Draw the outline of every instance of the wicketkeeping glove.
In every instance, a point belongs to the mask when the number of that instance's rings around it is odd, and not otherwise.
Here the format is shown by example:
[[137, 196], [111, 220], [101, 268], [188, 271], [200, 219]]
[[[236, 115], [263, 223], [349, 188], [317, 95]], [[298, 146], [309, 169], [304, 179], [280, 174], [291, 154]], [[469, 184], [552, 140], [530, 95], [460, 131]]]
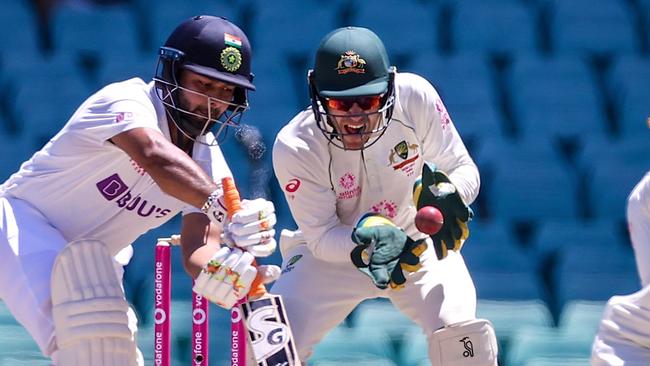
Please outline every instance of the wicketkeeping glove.
[[357, 245], [350, 254], [353, 264], [363, 273], [369, 276], [377, 288], [384, 289], [389, 286], [394, 289], [402, 288], [406, 280], [403, 270], [410, 272], [417, 271], [421, 266], [419, 257], [427, 247], [425, 240], [414, 241], [401, 229], [395, 225], [387, 218], [378, 214], [370, 213], [365, 215], [359, 220], [352, 233], [352, 239]]
[[444, 222], [442, 228], [435, 234], [431, 236], [438, 259], [442, 259], [446, 257], [448, 249], [458, 251], [469, 235], [468, 223], [471, 219], [473, 215], [472, 210], [463, 201], [454, 185], [443, 171], [437, 170], [435, 165], [431, 163], [425, 162], [423, 168], [421, 177], [415, 182], [413, 190], [413, 199], [417, 210], [425, 206], [433, 206], [440, 210], [443, 215]]

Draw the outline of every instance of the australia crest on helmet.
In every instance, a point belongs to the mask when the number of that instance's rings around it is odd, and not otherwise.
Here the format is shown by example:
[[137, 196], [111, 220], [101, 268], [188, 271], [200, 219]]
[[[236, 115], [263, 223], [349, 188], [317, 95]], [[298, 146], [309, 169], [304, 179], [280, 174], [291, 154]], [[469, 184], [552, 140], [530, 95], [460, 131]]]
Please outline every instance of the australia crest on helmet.
[[338, 74], [356, 73], [360, 74], [365, 73], [365, 68], [366, 62], [356, 51], [350, 50], [342, 54], [337, 64], [336, 70], [338, 71]]

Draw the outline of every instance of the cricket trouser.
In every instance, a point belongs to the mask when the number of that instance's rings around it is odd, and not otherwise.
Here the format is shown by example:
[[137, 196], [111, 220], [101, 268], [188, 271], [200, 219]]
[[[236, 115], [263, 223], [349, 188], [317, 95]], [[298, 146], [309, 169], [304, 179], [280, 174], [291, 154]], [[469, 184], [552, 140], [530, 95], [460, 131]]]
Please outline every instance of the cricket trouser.
[[[56, 343], [52, 313], [52, 304], [50, 283], [52, 267], [59, 252], [69, 243], [49, 222], [42, 214], [27, 202], [17, 199], [0, 197], [0, 257], [2, 261], [0, 268], [0, 298], [4, 302], [18, 322], [23, 325], [33, 338], [44, 355], [50, 357], [56, 349]], [[117, 256], [122, 264], [129, 263], [131, 247], [123, 251]], [[120, 280], [124, 271], [119, 263], [115, 261], [115, 268]]]
[[340, 324], [351, 311], [363, 300], [380, 297], [389, 298], [394, 305], [423, 329], [427, 335], [447, 325], [474, 319], [476, 308], [476, 295], [474, 286], [462, 257], [458, 252], [451, 252], [443, 261], [438, 261], [433, 250], [429, 248], [421, 256], [422, 267], [418, 271], [407, 276], [406, 286], [399, 290], [386, 289], [382, 290], [374, 286], [370, 278], [358, 271], [352, 263], [341, 263], [325, 262], [314, 257], [304, 242], [289, 248], [283, 248], [283, 257], [282, 274], [270, 291], [283, 296], [287, 313], [301, 360], [306, 360], [314, 347], [330, 330]]

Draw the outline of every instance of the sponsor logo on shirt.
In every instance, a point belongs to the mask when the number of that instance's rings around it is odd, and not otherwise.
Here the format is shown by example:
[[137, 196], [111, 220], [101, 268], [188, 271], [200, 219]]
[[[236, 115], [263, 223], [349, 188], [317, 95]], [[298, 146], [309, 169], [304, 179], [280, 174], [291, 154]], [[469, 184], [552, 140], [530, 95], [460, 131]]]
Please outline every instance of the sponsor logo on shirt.
[[133, 113], [131, 112], [119, 112], [116, 114], [115, 123], [119, 123], [125, 120], [129, 120], [132, 119], [133, 115]]
[[451, 122], [450, 116], [441, 100], [437, 100], [435, 105], [436, 109], [439, 114], [440, 118], [441, 126], [443, 130], [448, 126]]
[[352, 173], [348, 172], [341, 176], [338, 180], [338, 185], [345, 190], [338, 193], [337, 198], [341, 200], [351, 199], [360, 196], [361, 192], [361, 187], [357, 185], [356, 178]]
[[96, 185], [100, 193], [106, 200], [115, 202], [120, 208], [124, 208], [125, 210], [134, 212], [139, 216], [144, 217], [148, 217], [152, 215], [156, 218], [162, 218], [171, 212], [170, 209], [158, 207], [154, 204], [149, 202], [138, 195], [133, 195], [129, 188], [119, 176], [118, 174], [114, 174], [96, 183]]
[[408, 176], [412, 176], [414, 173], [414, 165], [419, 156], [418, 152], [419, 146], [418, 144], [409, 144], [406, 140], [402, 140], [390, 151], [388, 159], [389, 161], [389, 165], [395, 170], [401, 170]]
[[394, 218], [397, 214], [397, 204], [390, 200], [382, 200], [376, 204], [371, 207], [371, 211], [375, 213], [380, 214], [389, 218]]
[[293, 270], [294, 268], [295, 263], [302, 258], [302, 255], [301, 254], [293, 256], [287, 263], [287, 266], [282, 270], [281, 274], [287, 273]]

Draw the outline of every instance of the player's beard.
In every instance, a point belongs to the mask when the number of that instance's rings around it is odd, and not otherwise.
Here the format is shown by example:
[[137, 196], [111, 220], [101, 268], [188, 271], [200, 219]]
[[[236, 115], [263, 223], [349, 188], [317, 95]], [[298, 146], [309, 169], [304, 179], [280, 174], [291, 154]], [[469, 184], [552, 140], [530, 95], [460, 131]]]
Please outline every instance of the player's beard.
[[210, 131], [216, 122], [214, 120], [218, 118], [222, 113], [219, 109], [213, 108], [210, 113], [210, 120], [208, 116], [207, 108], [203, 108], [200, 106], [190, 109], [190, 104], [181, 92], [180, 94], [179, 92], [178, 103], [181, 109], [185, 111], [189, 111], [191, 113], [179, 112], [181, 121], [179, 121], [179, 128], [192, 139], [196, 139], [200, 136]]

